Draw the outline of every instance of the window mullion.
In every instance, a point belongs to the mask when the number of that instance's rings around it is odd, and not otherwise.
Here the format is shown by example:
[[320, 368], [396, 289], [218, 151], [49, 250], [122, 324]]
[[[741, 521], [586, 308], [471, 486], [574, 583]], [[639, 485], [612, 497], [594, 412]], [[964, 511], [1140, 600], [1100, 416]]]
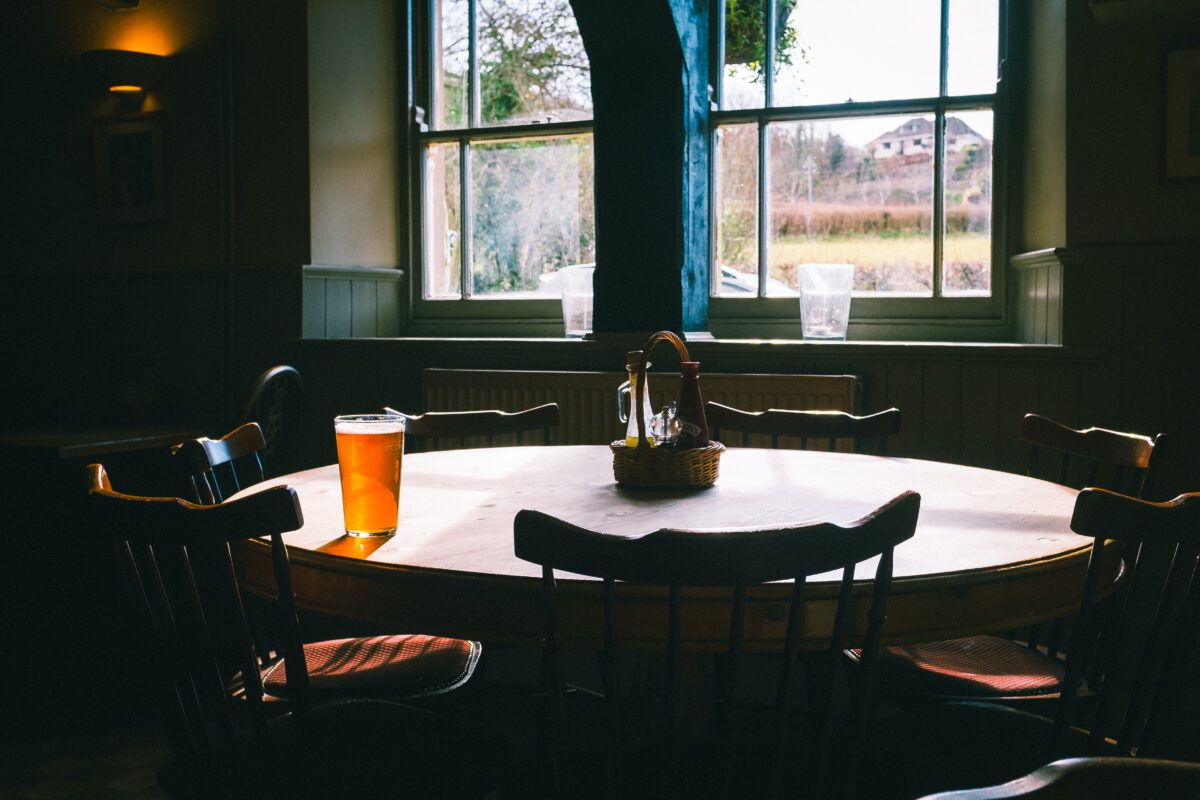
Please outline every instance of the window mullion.
[[460, 201], [461, 205], [460, 214], [461, 239], [460, 246], [460, 288], [462, 299], [469, 299], [473, 293], [473, 272], [470, 267], [473, 262], [473, 237], [474, 221], [470, 212], [473, 204], [471, 173], [471, 143], [464, 138], [460, 143]]
[[950, 0], [941, 0], [940, 29], [939, 93], [939, 98], [945, 98], [948, 93], [948, 67], [949, 45], [949, 6]]
[[764, 99], [766, 107], [770, 108], [774, 106], [774, 74], [776, 27], [776, 0], [766, 0], [764, 12], [765, 31], [764, 64]]
[[[473, 241], [474, 221], [471, 211], [473, 205], [471, 171], [472, 165], [472, 151], [470, 139], [465, 137], [460, 140], [460, 222], [462, 240], [460, 248], [460, 286], [462, 299], [469, 299], [473, 294]], [[468, 42], [469, 78], [468, 121], [471, 128], [479, 128], [481, 123], [481, 98], [478, 51], [478, 0], [468, 0]]]
[[469, 95], [468, 101], [469, 107], [469, 125], [473, 128], [480, 127], [481, 111], [480, 107], [481, 101], [478, 55], [478, 37], [477, 0], [469, 0], [468, 9]]
[[944, 234], [944, 190], [945, 170], [944, 165], [946, 112], [940, 107], [935, 113], [934, 126], [934, 185], [931, 227], [933, 268], [932, 273], [932, 297], [942, 297], [943, 276]]
[[440, 76], [440, 57], [443, 33], [440, 23], [440, 11], [433, 0], [426, 0], [425, 4], [417, 3], [410, 6], [410, 15], [424, 13], [425, 23], [422, 27], [410, 22], [406, 31], [410, 45], [415, 43], [418, 49], [409, 51], [408, 95], [413, 105], [413, 114], [418, 130], [435, 127], [436, 114], [441, 111], [441, 104], [436, 95], [437, 76]]
[[757, 275], [758, 279], [757, 296], [766, 297], [769, 253], [770, 249], [770, 168], [770, 148], [768, 125], [764, 119], [758, 122], [758, 195], [757, 200], [759, 212], [757, 221], [758, 255]]
[[949, 0], [942, 0], [940, 17], [939, 102], [934, 121], [934, 190], [931, 226], [933, 251], [932, 297], [938, 298], [943, 295], [944, 217], [945, 172], [944, 163], [946, 153], [945, 144], [946, 109], [942, 102], [948, 93], [949, 27]]

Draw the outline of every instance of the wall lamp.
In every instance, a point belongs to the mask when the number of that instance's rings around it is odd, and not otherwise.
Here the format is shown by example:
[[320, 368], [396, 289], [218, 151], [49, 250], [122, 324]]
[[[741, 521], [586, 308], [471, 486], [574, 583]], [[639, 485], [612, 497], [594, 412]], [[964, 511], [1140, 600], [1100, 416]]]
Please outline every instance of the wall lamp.
[[123, 96], [139, 95], [151, 89], [161, 74], [166, 62], [166, 56], [124, 50], [103, 49], [88, 51], [83, 54], [84, 64], [97, 83], [111, 93]]

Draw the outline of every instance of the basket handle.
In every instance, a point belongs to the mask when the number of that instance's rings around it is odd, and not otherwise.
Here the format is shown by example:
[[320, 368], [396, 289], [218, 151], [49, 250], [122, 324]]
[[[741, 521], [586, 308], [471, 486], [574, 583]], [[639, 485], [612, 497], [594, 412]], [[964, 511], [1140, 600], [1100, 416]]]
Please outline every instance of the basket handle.
[[643, 355], [639, 368], [637, 377], [638, 385], [631, 404], [637, 415], [638, 447], [649, 447], [645, 429], [644, 397], [646, 382], [646, 366], [649, 360], [650, 352], [654, 346], [663, 341], [668, 341], [674, 346], [681, 362], [691, 360], [685, 343], [678, 335], [668, 330], [662, 330], [651, 335], [642, 348]]

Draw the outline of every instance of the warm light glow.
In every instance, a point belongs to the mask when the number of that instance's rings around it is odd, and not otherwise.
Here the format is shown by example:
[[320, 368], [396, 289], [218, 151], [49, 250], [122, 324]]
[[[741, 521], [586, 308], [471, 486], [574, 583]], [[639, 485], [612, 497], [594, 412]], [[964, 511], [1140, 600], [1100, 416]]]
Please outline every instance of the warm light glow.
[[172, 2], [168, 3], [143, 3], [126, 13], [114, 13], [102, 3], [91, 4], [92, 10], [87, 22], [89, 44], [96, 49], [110, 49], [140, 52], [163, 56], [172, 56], [201, 42], [210, 40], [217, 28], [219, 15], [216, 3]]
[[109, 91], [113, 93], [125, 93], [123, 94], [137, 93], [143, 91], [143, 87], [135, 85], [113, 85], [109, 87]]
[[147, 53], [164, 56], [173, 54], [178, 48], [178, 42], [162, 28], [154, 24], [130, 25], [116, 35], [108, 46], [112, 49], [116, 49]]

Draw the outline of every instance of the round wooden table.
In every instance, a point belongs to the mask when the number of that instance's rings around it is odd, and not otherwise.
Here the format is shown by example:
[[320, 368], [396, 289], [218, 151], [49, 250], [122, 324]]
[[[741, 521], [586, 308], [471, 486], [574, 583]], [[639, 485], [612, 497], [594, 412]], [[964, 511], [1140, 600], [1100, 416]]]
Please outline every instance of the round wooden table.
[[[306, 520], [303, 529], [287, 534], [296, 598], [300, 608], [404, 630], [510, 643], [538, 642], [542, 632], [540, 568], [513, 556], [512, 521], [518, 509], [536, 509], [597, 530], [631, 537], [663, 527], [709, 529], [783, 524], [812, 519], [848, 523], [907, 489], [922, 493], [922, 505], [916, 535], [895, 551], [895, 575], [884, 633], [887, 642], [927, 640], [1005, 630], [1072, 614], [1077, 604], [1091, 541], [1068, 529], [1076, 492], [1059, 485], [1007, 473], [929, 461], [807, 451], [730, 448], [723, 456], [717, 485], [696, 491], [628, 489], [613, 483], [610, 451], [604, 446], [472, 448], [404, 456], [399, 526], [395, 536], [362, 540], [344, 536], [337, 465], [286, 475], [251, 489], [286, 483], [297, 490]], [[559, 587], [565, 645], [590, 646], [600, 639], [600, 582], [568, 575]], [[722, 649], [726, 644], [728, 591], [685, 589], [684, 638], [694, 649]], [[665, 592], [655, 587], [621, 586], [622, 632], [655, 648], [665, 634]], [[747, 648], [770, 651], [782, 640], [788, 584], [769, 584], [754, 588], [746, 633]], [[805, 647], [819, 647], [830, 633], [838, 573], [812, 580], [803, 625]], [[241, 579], [250, 591], [271, 595], [273, 584], [266, 544], [242, 543], [236, 553]], [[865, 610], [874, 564], [859, 565], [856, 594]], [[1109, 588], [1119, 576], [1119, 558], [1108, 549], [1101, 585]]]

